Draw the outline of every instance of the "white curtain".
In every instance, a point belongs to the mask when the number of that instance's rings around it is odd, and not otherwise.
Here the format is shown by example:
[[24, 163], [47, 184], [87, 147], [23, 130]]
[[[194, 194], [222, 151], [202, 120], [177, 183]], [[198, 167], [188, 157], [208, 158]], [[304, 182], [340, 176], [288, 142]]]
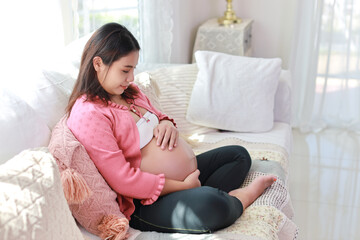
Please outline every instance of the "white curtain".
[[139, 15], [141, 47], [142, 48], [141, 55], [141, 61], [145, 63], [170, 63], [171, 55], [171, 50], [173, 38], [173, 0], [139, 0]]
[[78, 0], [60, 0], [61, 4], [60, 5], [61, 9], [63, 26], [64, 34], [64, 41], [65, 45], [67, 45], [73, 41], [79, 38], [79, 31], [78, 26], [79, 22], [78, 9]]
[[293, 125], [304, 131], [319, 131], [327, 127], [341, 128], [360, 132], [360, 7], [360, 0], [300, 0], [298, 4], [297, 37], [295, 35], [294, 50], [290, 67], [293, 75]]

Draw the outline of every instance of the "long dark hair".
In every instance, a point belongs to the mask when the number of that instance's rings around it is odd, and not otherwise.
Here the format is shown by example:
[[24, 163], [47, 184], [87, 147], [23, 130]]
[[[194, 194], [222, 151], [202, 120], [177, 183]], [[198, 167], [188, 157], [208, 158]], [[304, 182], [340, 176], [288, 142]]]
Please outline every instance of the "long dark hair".
[[[96, 72], [93, 65], [93, 58], [99, 56], [105, 65], [110, 66], [115, 61], [127, 55], [131, 52], [140, 50], [139, 42], [136, 39], [126, 27], [116, 23], [108, 23], [99, 28], [91, 37], [86, 44], [82, 55], [78, 77], [70, 96], [68, 105], [65, 111], [69, 114], [76, 100], [81, 96], [85, 94], [86, 96], [86, 100], [94, 101], [97, 96], [106, 104], [110, 101], [110, 96], [103, 88], [98, 81]], [[121, 96], [129, 99], [134, 99], [138, 93], [136, 89], [130, 85]]]

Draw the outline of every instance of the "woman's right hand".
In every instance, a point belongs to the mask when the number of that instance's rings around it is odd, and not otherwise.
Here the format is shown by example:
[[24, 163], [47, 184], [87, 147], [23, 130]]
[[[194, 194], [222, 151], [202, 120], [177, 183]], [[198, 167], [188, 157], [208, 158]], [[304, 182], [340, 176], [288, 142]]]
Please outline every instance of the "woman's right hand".
[[191, 173], [185, 178], [184, 182], [188, 187], [189, 189], [192, 188], [200, 187], [201, 185], [199, 178], [200, 172], [197, 168], [195, 171]]

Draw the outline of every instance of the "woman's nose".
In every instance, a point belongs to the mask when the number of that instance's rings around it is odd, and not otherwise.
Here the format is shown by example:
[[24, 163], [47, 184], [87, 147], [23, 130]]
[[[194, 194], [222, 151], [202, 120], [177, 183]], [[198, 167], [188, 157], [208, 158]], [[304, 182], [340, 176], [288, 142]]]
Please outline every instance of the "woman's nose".
[[128, 82], [133, 82], [134, 80], [134, 72], [132, 71], [129, 75], [127, 79]]

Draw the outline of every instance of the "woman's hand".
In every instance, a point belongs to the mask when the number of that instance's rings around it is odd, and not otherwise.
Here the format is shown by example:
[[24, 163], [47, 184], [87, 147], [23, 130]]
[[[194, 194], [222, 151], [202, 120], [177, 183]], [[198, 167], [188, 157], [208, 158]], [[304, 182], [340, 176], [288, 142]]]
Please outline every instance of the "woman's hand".
[[190, 174], [185, 178], [184, 182], [188, 187], [188, 189], [193, 188], [200, 187], [201, 185], [199, 178], [200, 172], [197, 168], [195, 171]]
[[176, 147], [179, 135], [178, 131], [171, 121], [167, 120], [161, 120], [159, 124], [154, 129], [154, 135], [157, 141], [157, 145], [159, 146], [164, 150], [167, 146], [170, 151], [175, 147]]
[[160, 195], [162, 196], [170, 193], [188, 189], [199, 187], [201, 186], [201, 184], [198, 178], [199, 178], [200, 172], [197, 168], [196, 170], [187, 176], [184, 181], [180, 181], [166, 178], [164, 186]]

